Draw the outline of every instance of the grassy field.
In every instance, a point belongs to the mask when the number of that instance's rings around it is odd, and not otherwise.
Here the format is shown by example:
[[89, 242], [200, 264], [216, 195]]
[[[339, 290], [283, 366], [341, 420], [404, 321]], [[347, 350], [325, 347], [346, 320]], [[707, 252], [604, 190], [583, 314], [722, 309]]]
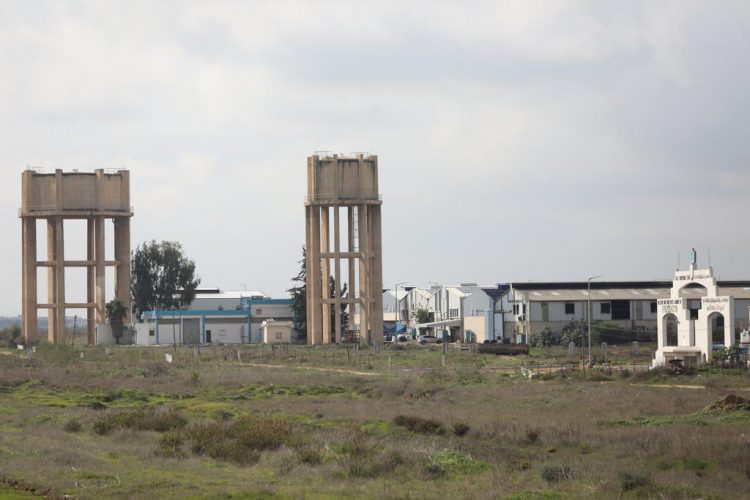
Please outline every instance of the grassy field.
[[611, 368], [581, 372], [578, 356], [570, 359], [562, 349], [533, 350], [529, 356], [505, 357], [481, 355], [451, 347], [444, 360], [439, 346], [422, 347], [409, 345], [354, 351], [342, 347], [269, 349], [256, 346], [189, 349], [120, 347], [116, 348], [41, 346], [31, 355], [6, 350], [0, 357], [0, 499], [39, 495], [81, 498], [255, 498], [259, 497], [354, 498], [747, 498], [750, 484], [750, 406], [728, 395], [750, 398], [750, 377], [746, 372], [706, 370], [678, 377], [642, 369], [652, 355], [647, 347], [634, 358], [627, 348], [610, 348]]

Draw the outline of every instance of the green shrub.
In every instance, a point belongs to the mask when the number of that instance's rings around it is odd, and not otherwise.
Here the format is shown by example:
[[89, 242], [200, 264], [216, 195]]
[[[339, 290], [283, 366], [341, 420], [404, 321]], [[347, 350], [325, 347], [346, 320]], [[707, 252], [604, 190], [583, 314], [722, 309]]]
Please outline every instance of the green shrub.
[[529, 344], [536, 347], [546, 347], [554, 345], [558, 343], [558, 340], [552, 331], [549, 327], [545, 327], [532, 333], [529, 338]]
[[264, 416], [250, 416], [240, 418], [232, 422], [223, 421], [202, 423], [190, 427], [186, 433], [191, 445], [191, 451], [198, 455], [206, 455], [216, 459], [232, 462], [242, 465], [254, 464], [259, 460], [261, 451], [276, 449], [284, 445], [298, 445], [301, 439], [288, 422]]
[[316, 465], [320, 464], [323, 460], [323, 456], [320, 452], [316, 450], [308, 449], [304, 448], [304, 449], [297, 450], [297, 457], [300, 462], [305, 464], [312, 465]]
[[20, 325], [16, 324], [8, 326], [0, 331], [0, 347], [5, 348], [16, 348], [17, 345], [23, 343], [22, 332]]
[[80, 420], [76, 418], [72, 418], [67, 420], [64, 426], [65, 432], [75, 433], [80, 432], [82, 428], [82, 424]]
[[740, 356], [738, 346], [730, 346], [723, 348], [711, 351], [710, 362], [714, 367], [728, 368], [733, 368], [740, 365]]
[[573, 477], [571, 468], [565, 465], [546, 465], [541, 468], [540, 474], [543, 479], [549, 483], [551, 483], [563, 480], [570, 479]]
[[181, 413], [168, 407], [159, 406], [157, 407], [147, 407], [129, 411], [110, 412], [101, 416], [95, 421], [93, 426], [94, 432], [100, 435], [106, 434], [117, 428], [124, 428], [147, 431], [164, 432], [184, 427], [187, 423], [186, 417]]
[[533, 444], [537, 442], [540, 436], [540, 431], [537, 429], [527, 429], [525, 433], [524, 442], [527, 444]]
[[646, 487], [650, 485], [651, 481], [649, 477], [643, 475], [638, 473], [633, 473], [625, 472], [621, 473], [619, 478], [620, 482], [621, 489], [625, 491], [631, 491], [640, 488]]
[[[560, 335], [560, 344], [566, 346], [572, 341], [576, 346], [580, 346], [582, 341], [585, 338], [588, 342], [588, 326], [586, 321], [573, 321], [562, 328]], [[592, 344], [594, 345], [600, 343], [599, 333], [592, 325]]]
[[177, 431], [171, 431], [163, 433], [160, 437], [158, 449], [156, 454], [167, 457], [182, 457], [186, 454], [183, 449], [184, 438], [181, 432]]
[[466, 435], [469, 431], [470, 427], [467, 423], [463, 422], [457, 422], [453, 424], [453, 431], [454, 435], [458, 436], [462, 436]]
[[430, 457], [430, 463], [426, 466], [425, 471], [428, 476], [437, 477], [451, 474], [455, 475], [462, 474], [474, 474], [479, 473], [487, 469], [489, 465], [481, 461], [475, 460], [468, 456], [455, 451], [445, 450], [432, 453]]
[[445, 429], [442, 423], [433, 419], [425, 419], [415, 416], [409, 416], [399, 415], [394, 418], [393, 423], [398, 426], [404, 427], [413, 432], [428, 434], [437, 434], [441, 435], [445, 433]]

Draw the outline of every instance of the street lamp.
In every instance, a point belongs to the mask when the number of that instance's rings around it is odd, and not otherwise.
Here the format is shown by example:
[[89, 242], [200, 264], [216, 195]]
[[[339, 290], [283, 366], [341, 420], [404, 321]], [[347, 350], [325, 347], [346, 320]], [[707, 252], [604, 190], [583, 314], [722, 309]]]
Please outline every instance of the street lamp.
[[435, 313], [439, 312], [438, 311], [438, 307], [440, 310], [440, 319], [443, 319], [442, 308], [442, 302], [441, 304], [442, 296], [442, 292], [443, 286], [439, 283], [434, 281], [430, 281], [428, 282], [438, 287], [438, 291], [436, 293], [437, 297], [435, 305]]
[[399, 301], [398, 296], [398, 289], [399, 285], [405, 284], [407, 282], [400, 282], [395, 284], [394, 301], [395, 305], [394, 309], [395, 315], [395, 326], [394, 333], [398, 336], [398, 325], [400, 321]]
[[588, 361], [590, 367], [592, 364], [591, 337], [591, 292], [591, 280], [602, 277], [602, 275], [598, 275], [591, 277], [587, 278], [588, 292], [588, 309], [587, 313], [588, 325]]

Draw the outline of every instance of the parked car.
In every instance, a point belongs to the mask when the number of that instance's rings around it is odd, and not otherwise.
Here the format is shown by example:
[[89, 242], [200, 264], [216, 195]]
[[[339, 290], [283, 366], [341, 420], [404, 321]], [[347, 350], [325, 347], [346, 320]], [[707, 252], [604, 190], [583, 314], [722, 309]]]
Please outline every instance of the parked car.
[[407, 335], [402, 333], [397, 335], [396, 340], [399, 342], [407, 342], [409, 339]]
[[435, 343], [440, 344], [442, 343], [442, 339], [440, 339], [434, 336], [428, 335], [420, 335], [417, 340], [419, 344], [424, 345], [428, 343]]

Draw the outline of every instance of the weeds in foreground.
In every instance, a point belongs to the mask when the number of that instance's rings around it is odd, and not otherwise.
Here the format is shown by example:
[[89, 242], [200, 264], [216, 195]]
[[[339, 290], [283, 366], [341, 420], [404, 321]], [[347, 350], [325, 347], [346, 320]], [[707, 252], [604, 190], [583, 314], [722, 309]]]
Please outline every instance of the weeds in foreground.
[[115, 411], [106, 413], [97, 418], [93, 425], [93, 429], [96, 434], [104, 435], [118, 428], [122, 428], [160, 432], [165, 432], [184, 427], [187, 423], [187, 419], [182, 413], [165, 406], [149, 406], [129, 411]]
[[65, 422], [64, 427], [65, 432], [74, 433], [80, 432], [82, 429], [82, 424], [80, 420], [76, 418], [71, 418]]
[[392, 422], [396, 425], [403, 427], [413, 432], [428, 434], [436, 434], [440, 435], [445, 434], [445, 429], [442, 423], [433, 419], [424, 419], [420, 417], [414, 416], [397, 415]]
[[190, 450], [197, 455], [206, 455], [216, 459], [244, 465], [252, 464], [258, 461], [261, 451], [277, 449], [283, 445], [298, 446], [302, 441], [302, 435], [296, 432], [288, 422], [266, 416], [245, 416], [230, 422], [222, 421], [207, 422], [194, 425], [188, 428], [185, 433], [185, 441], [190, 443]]
[[561, 464], [543, 466], [540, 472], [541, 477], [548, 483], [552, 483], [573, 478], [572, 470], [569, 466]]
[[432, 453], [429, 458], [431, 463], [426, 466], [425, 471], [429, 477], [434, 478], [450, 475], [475, 474], [480, 473], [489, 468], [488, 464], [455, 451], [445, 450]]
[[651, 486], [651, 480], [648, 476], [638, 473], [622, 472], [619, 477], [620, 486], [623, 491], [630, 491]]

